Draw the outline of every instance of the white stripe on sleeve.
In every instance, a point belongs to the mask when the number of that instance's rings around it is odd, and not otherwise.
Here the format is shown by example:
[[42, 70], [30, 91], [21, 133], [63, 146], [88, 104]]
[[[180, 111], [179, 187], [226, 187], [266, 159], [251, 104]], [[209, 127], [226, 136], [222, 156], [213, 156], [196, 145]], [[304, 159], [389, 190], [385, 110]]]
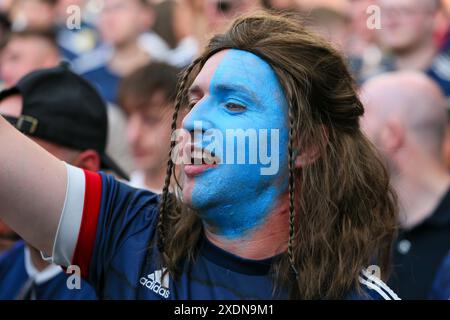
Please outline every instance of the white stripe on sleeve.
[[68, 267], [71, 265], [72, 259], [77, 243], [82, 219], [85, 195], [85, 175], [82, 169], [66, 164], [67, 172], [67, 184], [66, 197], [54, 243], [52, 262], [56, 264]]

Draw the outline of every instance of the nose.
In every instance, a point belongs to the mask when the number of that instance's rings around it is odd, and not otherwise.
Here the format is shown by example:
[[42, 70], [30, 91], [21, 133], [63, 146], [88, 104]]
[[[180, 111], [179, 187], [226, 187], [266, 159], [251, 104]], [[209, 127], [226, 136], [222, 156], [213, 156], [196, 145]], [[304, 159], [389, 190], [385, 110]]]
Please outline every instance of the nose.
[[136, 115], [130, 115], [127, 122], [127, 135], [128, 141], [130, 145], [134, 145], [137, 141], [139, 137], [141, 130], [141, 123], [139, 117]]
[[213, 121], [211, 114], [211, 107], [209, 101], [205, 98], [198, 102], [184, 118], [182, 122], [182, 127], [186, 130], [192, 134], [199, 134], [203, 133], [207, 130], [214, 128]]

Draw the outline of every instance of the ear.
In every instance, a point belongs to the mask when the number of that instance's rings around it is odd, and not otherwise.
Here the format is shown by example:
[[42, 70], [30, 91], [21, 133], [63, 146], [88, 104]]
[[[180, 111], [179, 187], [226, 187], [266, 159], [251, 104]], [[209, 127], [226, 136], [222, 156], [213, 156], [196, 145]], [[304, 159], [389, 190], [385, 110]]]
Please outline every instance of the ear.
[[400, 121], [395, 120], [391, 120], [386, 122], [386, 124], [381, 128], [379, 137], [380, 141], [380, 147], [386, 152], [393, 154], [397, 152], [405, 143], [405, 129], [403, 125]]
[[450, 124], [447, 124], [446, 132], [444, 140], [442, 149], [443, 151], [443, 157], [445, 164], [446, 164], [448, 169], [450, 169]]
[[146, 8], [140, 12], [139, 17], [140, 26], [142, 27], [142, 31], [144, 32], [147, 31], [152, 28], [155, 22], [156, 16], [155, 18], [155, 13], [154, 9], [150, 8]]
[[92, 150], [88, 150], [81, 152], [74, 161], [73, 165], [80, 168], [95, 172], [100, 170], [101, 164], [101, 160], [99, 155], [96, 151]]
[[444, 9], [440, 10], [437, 10], [434, 15], [433, 24], [435, 28], [439, 28], [444, 29], [447, 27], [448, 23], [448, 19], [447, 14]]
[[44, 68], [52, 68], [58, 65], [59, 57], [55, 54], [51, 53], [53, 54], [49, 54], [45, 55], [44, 59], [42, 62], [43, 69]]
[[[295, 164], [295, 168], [300, 169], [315, 162], [320, 156], [320, 149], [318, 145], [313, 145], [308, 148], [301, 150], [297, 148], [294, 152]], [[322, 134], [324, 135], [326, 143], [328, 144], [329, 135], [328, 130], [328, 128], [324, 125], [321, 126]]]
[[313, 146], [307, 150], [305, 150], [301, 152], [298, 151], [294, 152], [295, 164], [295, 168], [300, 169], [315, 162], [319, 157], [320, 153], [319, 154], [319, 149], [317, 146]]

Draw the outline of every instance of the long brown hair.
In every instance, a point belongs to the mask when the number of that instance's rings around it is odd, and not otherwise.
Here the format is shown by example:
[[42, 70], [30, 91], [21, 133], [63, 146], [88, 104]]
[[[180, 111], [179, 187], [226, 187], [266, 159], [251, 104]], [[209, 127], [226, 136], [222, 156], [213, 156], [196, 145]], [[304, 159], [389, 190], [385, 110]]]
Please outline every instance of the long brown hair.
[[[272, 14], [261, 12], [236, 19], [227, 32], [212, 38], [203, 54], [185, 70], [180, 81], [172, 127], [176, 130], [178, 113], [187, 105], [187, 90], [207, 60], [218, 51], [231, 48], [248, 51], [260, 57], [270, 64], [283, 87], [289, 106], [289, 141], [288, 152], [289, 174], [289, 226], [290, 234], [287, 253], [273, 263], [274, 286], [289, 289], [291, 299], [341, 298], [352, 288], [359, 288], [358, 277], [362, 269], [373, 263], [379, 264], [383, 278], [387, 277], [392, 242], [395, 233], [397, 209], [396, 198], [389, 183], [387, 171], [372, 145], [360, 131], [359, 120], [364, 110], [354, 87], [354, 82], [340, 54], [325, 41], [306, 30], [299, 19], [291, 14]], [[182, 263], [194, 259], [202, 231], [202, 223], [197, 215], [181, 203], [180, 199], [169, 192], [169, 186], [175, 167], [171, 157], [167, 169], [167, 175], [161, 201], [158, 229], [158, 246], [162, 256], [162, 262], [174, 278], [179, 274]], [[294, 169], [294, 151], [309, 152], [314, 149], [315, 160], [301, 169]], [[175, 141], [171, 142], [171, 150], [175, 145]]]

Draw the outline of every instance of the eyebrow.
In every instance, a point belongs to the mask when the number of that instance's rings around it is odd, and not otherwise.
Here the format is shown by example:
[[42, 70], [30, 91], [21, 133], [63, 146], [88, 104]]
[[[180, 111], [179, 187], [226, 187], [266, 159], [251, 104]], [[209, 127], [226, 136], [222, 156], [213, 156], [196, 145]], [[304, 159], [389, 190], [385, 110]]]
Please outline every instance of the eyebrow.
[[[258, 97], [255, 92], [242, 85], [238, 84], [235, 84], [223, 83], [221, 84], [217, 84], [213, 86], [213, 90], [215, 91], [232, 92], [239, 92], [243, 93], [247, 95], [256, 102], [259, 103], [262, 101]], [[192, 94], [194, 95], [203, 93], [203, 91], [199, 85], [194, 85], [189, 88], [188, 93], [188, 94]]]

